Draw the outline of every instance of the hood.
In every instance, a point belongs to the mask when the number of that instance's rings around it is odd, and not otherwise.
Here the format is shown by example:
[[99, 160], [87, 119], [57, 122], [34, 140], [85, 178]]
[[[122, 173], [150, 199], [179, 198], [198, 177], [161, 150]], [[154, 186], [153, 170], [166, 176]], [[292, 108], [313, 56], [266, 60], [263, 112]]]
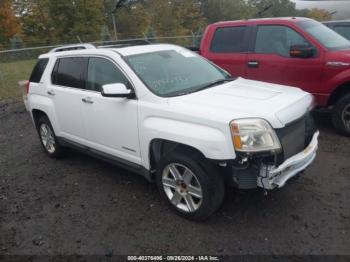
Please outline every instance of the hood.
[[312, 103], [313, 99], [311, 95], [297, 88], [274, 84], [240, 78], [237, 78], [236, 80], [217, 86], [187, 95], [169, 98], [168, 104], [177, 108], [178, 112], [183, 108], [194, 113], [201, 113], [208, 117], [213, 117], [227, 122], [235, 119], [251, 117], [256, 117], [268, 120], [273, 127], [278, 128], [282, 127], [286, 124], [304, 115]]

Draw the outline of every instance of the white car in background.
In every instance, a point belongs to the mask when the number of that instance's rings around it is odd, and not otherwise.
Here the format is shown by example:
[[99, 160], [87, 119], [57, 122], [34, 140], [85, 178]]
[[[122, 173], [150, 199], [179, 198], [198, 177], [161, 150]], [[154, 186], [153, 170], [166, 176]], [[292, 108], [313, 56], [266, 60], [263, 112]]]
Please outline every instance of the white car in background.
[[313, 102], [312, 95], [297, 88], [231, 77], [228, 73], [187, 49], [173, 45], [159, 44], [113, 48], [96, 48], [90, 45], [62, 47], [40, 56], [26, 89], [27, 107], [46, 153], [51, 157], [61, 157], [66, 147], [72, 147], [119, 165], [142, 175], [151, 181], [156, 181], [161, 195], [177, 213], [189, 219], [198, 220], [204, 219], [218, 209], [224, 198], [225, 183], [242, 189], [261, 188], [268, 190], [284, 186], [287, 181], [307, 168], [316, 156], [318, 132], [315, 128], [309, 112]]

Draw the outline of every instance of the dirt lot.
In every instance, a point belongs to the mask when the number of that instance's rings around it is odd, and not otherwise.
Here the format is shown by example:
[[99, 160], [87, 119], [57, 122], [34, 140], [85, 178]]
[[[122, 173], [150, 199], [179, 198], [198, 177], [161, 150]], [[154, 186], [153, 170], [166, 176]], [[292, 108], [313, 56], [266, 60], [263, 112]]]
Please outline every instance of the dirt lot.
[[111, 165], [76, 152], [70, 152], [68, 156], [61, 160], [53, 160], [48, 158], [43, 151], [29, 117], [20, 103], [9, 105], [0, 101], [0, 254], [150, 254], [276, 254], [350, 254], [350, 139], [337, 135], [329, 125], [329, 116], [317, 114], [316, 119], [321, 132], [319, 155], [311, 168], [298, 180], [289, 184], [284, 188], [264, 196], [263, 191], [238, 192], [233, 190], [228, 193], [221, 209], [205, 223], [196, 223], [185, 220], [173, 214], [159, 198], [156, 188], [141, 177]]

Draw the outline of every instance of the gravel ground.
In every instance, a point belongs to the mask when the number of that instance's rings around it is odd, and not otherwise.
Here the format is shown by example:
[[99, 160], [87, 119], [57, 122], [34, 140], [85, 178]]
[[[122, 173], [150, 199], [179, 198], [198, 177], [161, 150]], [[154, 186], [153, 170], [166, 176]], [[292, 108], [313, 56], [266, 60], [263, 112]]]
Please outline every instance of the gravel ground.
[[29, 117], [21, 103], [9, 103], [1, 102], [0, 107], [0, 255], [13, 254], [137, 254], [145, 255], [164, 254], [214, 254], [218, 255], [239, 254], [350, 254], [350, 139], [337, 135], [330, 126], [328, 115], [316, 114], [316, 120], [321, 132], [319, 154], [313, 165], [297, 180], [287, 184], [285, 188], [269, 193], [266, 197], [260, 190], [241, 192], [234, 190], [228, 192], [222, 208], [207, 221], [200, 223], [190, 222], [179, 217], [172, 213], [164, 202], [160, 201], [156, 187], [141, 177], [119, 168], [71, 150], [66, 158], [59, 160], [49, 159], [43, 151]]

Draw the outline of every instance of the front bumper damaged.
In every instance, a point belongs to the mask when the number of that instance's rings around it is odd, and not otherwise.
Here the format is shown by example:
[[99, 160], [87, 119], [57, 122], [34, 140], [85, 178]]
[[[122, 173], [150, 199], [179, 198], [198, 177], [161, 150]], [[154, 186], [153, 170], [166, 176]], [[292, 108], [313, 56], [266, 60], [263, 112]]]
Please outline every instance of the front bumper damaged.
[[304, 150], [297, 154], [291, 157], [284, 161], [281, 165], [277, 166], [269, 165], [262, 165], [259, 171], [257, 179], [257, 186], [267, 190], [271, 190], [275, 188], [280, 188], [284, 186], [288, 180], [305, 170], [313, 161], [315, 159], [318, 146], [318, 139], [319, 133], [317, 130], [314, 134], [310, 143]]

